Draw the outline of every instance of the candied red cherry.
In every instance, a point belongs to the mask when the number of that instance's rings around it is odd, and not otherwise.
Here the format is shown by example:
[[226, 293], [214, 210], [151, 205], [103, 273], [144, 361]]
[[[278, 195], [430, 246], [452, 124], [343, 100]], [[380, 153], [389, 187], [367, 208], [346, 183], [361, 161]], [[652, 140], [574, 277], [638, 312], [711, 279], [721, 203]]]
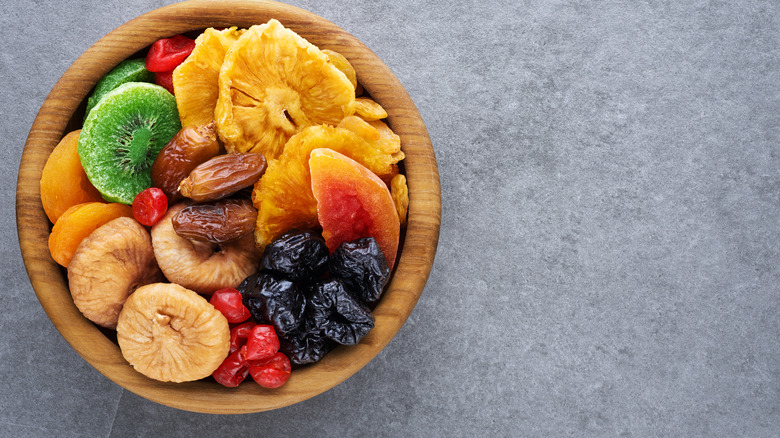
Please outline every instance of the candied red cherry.
[[246, 378], [249, 373], [249, 363], [243, 356], [240, 351], [235, 351], [228, 356], [216, 370], [212, 373], [212, 377], [220, 384], [227, 387], [236, 387]]
[[245, 358], [250, 361], [265, 360], [270, 358], [278, 352], [280, 347], [280, 341], [272, 325], [260, 324], [252, 328], [246, 343], [242, 350]]
[[241, 347], [245, 345], [250, 335], [252, 329], [257, 323], [249, 321], [233, 327], [230, 331], [230, 342], [229, 353], [231, 354], [236, 351], [238, 351]]
[[155, 72], [154, 74], [155, 80], [155, 84], [161, 86], [171, 93], [171, 94], [175, 94], [173, 84], [172, 76], [173, 70], [162, 72]]
[[160, 188], [152, 187], [141, 191], [134, 199], [132, 206], [133, 216], [138, 222], [146, 226], [154, 226], [165, 214], [168, 207], [168, 201], [164, 192]]
[[182, 35], [176, 35], [171, 37], [161, 39], [152, 44], [145, 60], [145, 67], [152, 72], [164, 72], [171, 71], [186, 59], [195, 47], [195, 41]]
[[208, 302], [211, 304], [225, 316], [229, 323], [240, 323], [249, 319], [251, 315], [249, 311], [243, 304], [241, 294], [237, 289], [231, 288], [226, 288], [215, 291]]
[[290, 360], [282, 353], [277, 353], [268, 359], [261, 361], [250, 362], [249, 372], [254, 380], [261, 386], [268, 388], [277, 388], [283, 385], [289, 379], [291, 372], [291, 367]]

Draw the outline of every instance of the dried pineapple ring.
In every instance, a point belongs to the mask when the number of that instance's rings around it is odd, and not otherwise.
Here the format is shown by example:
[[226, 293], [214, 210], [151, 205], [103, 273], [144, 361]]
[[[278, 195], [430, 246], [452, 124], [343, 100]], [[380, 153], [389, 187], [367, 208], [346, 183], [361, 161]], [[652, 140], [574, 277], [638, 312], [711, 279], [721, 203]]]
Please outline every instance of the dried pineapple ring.
[[214, 120], [214, 111], [219, 93], [218, 82], [219, 73], [226, 53], [230, 46], [245, 32], [234, 27], [219, 31], [208, 27], [195, 41], [195, 48], [185, 61], [176, 68], [173, 73], [173, 83], [177, 105], [182, 126], [203, 125]]
[[355, 100], [355, 113], [367, 121], [373, 121], [382, 119], [388, 117], [387, 113], [381, 105], [369, 98], [362, 97]]
[[226, 54], [219, 76], [219, 96], [215, 110], [215, 116], [219, 134], [229, 152], [262, 152], [269, 161], [279, 156], [289, 138], [306, 127], [323, 123], [336, 124], [346, 116], [354, 112], [355, 90], [348, 78], [330, 62], [327, 55], [291, 30], [285, 28], [275, 19], [263, 25], [252, 26], [231, 47]]
[[252, 196], [253, 202], [258, 211], [257, 223], [255, 230], [255, 242], [260, 249], [287, 230], [294, 228], [310, 228], [318, 226], [317, 203], [311, 188], [311, 178], [308, 165], [310, 151], [319, 148], [328, 148], [343, 154], [362, 164], [387, 183], [399, 172], [396, 164], [403, 156], [402, 152], [386, 152], [378, 141], [370, 141], [359, 134], [348, 129], [324, 125], [319, 125], [307, 128], [292, 137], [285, 146], [284, 151], [278, 159], [270, 161], [264, 175], [255, 186]]

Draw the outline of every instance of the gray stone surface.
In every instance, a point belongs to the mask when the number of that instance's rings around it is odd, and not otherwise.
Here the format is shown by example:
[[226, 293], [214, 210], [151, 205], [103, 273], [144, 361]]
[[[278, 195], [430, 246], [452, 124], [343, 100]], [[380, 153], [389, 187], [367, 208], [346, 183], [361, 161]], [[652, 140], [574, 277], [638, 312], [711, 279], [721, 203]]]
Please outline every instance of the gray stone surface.
[[16, 240], [14, 205], [16, 174], [25, 138], [43, 98], [66, 68], [90, 45], [119, 24], [169, 1], [42, 1], [0, 3], [3, 147], [0, 151], [0, 188], [6, 208], [0, 210], [4, 310], [0, 315], [0, 435], [87, 437], [160, 436], [734, 436], [767, 437], [780, 435], [780, 79], [780, 3], [765, 1], [635, 1], [583, 2], [548, 0], [417, 3], [412, 1], [292, 2], [340, 25], [372, 48], [398, 76], [418, 106], [436, 150], [442, 183], [443, 215], [438, 255], [425, 292], [401, 332], [373, 362], [335, 389], [298, 405], [271, 412], [239, 416], [213, 416], [182, 412], [144, 400], [102, 377], [72, 350], [47, 319], [27, 279]]

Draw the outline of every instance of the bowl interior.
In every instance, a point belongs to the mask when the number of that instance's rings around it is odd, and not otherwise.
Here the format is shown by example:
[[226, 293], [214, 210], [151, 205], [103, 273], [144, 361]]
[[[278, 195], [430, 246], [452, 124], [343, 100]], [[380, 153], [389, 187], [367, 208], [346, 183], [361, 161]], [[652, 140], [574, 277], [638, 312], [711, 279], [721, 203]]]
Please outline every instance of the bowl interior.
[[[301, 9], [269, 1], [219, 1], [192, 0], [155, 10], [130, 21], [111, 32], [87, 50], [62, 76], [44, 102], [28, 136], [20, 165], [17, 189], [17, 224], [21, 250], [31, 283], [45, 311], [61, 334], [84, 359], [104, 375], [127, 390], [158, 403], [195, 412], [231, 414], [264, 411], [297, 403], [332, 388], [365, 366], [395, 335], [409, 315], [421, 294], [433, 263], [438, 239], [441, 209], [439, 180], [435, 157], [425, 126], [413, 103], [399, 81], [377, 56], [355, 38], [329, 21]], [[122, 356], [113, 336], [84, 318], [72, 302], [64, 270], [50, 258], [47, 243], [51, 227], [41, 205], [39, 183], [42, 169], [49, 154], [65, 133], [80, 126], [84, 101], [98, 80], [120, 62], [142, 51], [159, 38], [214, 27], [245, 27], [266, 22], [275, 18], [317, 46], [342, 53], [354, 66], [359, 81], [370, 95], [386, 109], [390, 126], [401, 138], [410, 197], [408, 223], [401, 253], [393, 277], [375, 310], [376, 326], [357, 346], [337, 348], [318, 363], [296, 369], [287, 383], [280, 388], [271, 390], [248, 384], [226, 389], [210, 379], [179, 384], [154, 381], [134, 371]]]

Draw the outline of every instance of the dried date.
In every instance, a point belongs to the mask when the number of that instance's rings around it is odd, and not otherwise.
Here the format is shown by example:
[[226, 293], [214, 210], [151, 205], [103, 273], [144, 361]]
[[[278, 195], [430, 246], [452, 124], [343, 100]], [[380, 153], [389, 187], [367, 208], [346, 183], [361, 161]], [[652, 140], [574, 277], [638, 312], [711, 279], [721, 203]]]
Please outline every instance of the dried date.
[[198, 202], [211, 201], [224, 198], [256, 183], [266, 170], [266, 160], [262, 154], [252, 153], [236, 153], [217, 156], [199, 165], [180, 183], [179, 188], [182, 195]]
[[237, 239], [253, 231], [256, 222], [257, 212], [250, 200], [240, 199], [225, 199], [208, 203], [191, 205], [184, 208], [174, 215], [172, 219], [174, 231], [180, 236], [189, 239], [214, 243], [222, 243]]
[[151, 168], [152, 186], [162, 189], [170, 204], [182, 198], [179, 189], [180, 182], [188, 176], [190, 172], [200, 164], [219, 154], [220, 148], [217, 138], [215, 122], [199, 126], [192, 126], [181, 129], [158, 154]]

